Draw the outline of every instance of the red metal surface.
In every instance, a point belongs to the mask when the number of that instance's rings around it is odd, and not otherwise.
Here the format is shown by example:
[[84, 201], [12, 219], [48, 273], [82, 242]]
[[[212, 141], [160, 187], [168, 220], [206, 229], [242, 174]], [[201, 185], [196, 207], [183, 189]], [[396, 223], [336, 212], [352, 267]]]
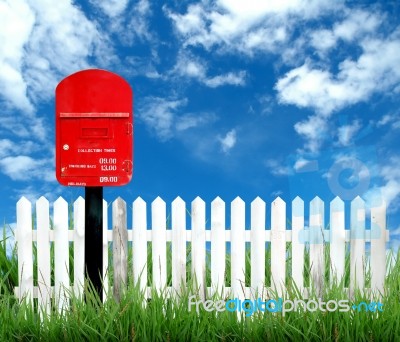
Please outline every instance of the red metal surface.
[[56, 175], [57, 179], [62, 185], [71, 186], [120, 186], [129, 183], [132, 177], [133, 165], [133, 95], [130, 85], [120, 76], [108, 71], [96, 69], [88, 69], [72, 74], [61, 81], [56, 88]]

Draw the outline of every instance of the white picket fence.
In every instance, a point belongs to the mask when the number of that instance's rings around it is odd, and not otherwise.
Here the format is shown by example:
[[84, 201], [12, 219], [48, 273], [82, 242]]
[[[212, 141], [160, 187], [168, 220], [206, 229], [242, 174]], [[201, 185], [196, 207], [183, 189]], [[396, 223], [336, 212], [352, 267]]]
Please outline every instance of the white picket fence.
[[[364, 201], [358, 197], [351, 202], [350, 217], [350, 229], [345, 229], [345, 216], [344, 203], [338, 196], [330, 204], [329, 227], [324, 219], [324, 203], [318, 196], [310, 202], [308, 224], [305, 226], [304, 201], [298, 197], [293, 200], [291, 215], [287, 216], [286, 203], [279, 197], [271, 203], [271, 228], [266, 228], [266, 203], [258, 197], [250, 205], [250, 230], [245, 227], [245, 202], [238, 197], [230, 204], [230, 229], [226, 229], [226, 210], [224, 201], [218, 197], [211, 204], [210, 229], [206, 229], [206, 204], [199, 196], [191, 204], [191, 211], [188, 215], [185, 202], [179, 197], [172, 202], [170, 219], [171, 227], [167, 227], [166, 203], [159, 197], [151, 203], [151, 230], [147, 223], [147, 204], [139, 197], [132, 204], [132, 229], [127, 229], [127, 217], [126, 204], [120, 197], [112, 203], [112, 230], [108, 229], [108, 205], [104, 200], [103, 253], [104, 294], [108, 292], [109, 243], [113, 242], [114, 295], [118, 297], [121, 285], [127, 278], [127, 272], [133, 272], [133, 279], [150, 297], [151, 289], [165, 290], [167, 295], [177, 292], [186, 284], [187, 242], [191, 242], [191, 272], [197, 283], [200, 296], [205, 297], [217, 292], [232, 298], [254, 298], [268, 296], [270, 288], [280, 295], [284, 295], [287, 258], [287, 242], [291, 241], [291, 277], [306, 297], [311, 285], [318, 291], [328, 284], [324, 284], [324, 247], [330, 243], [330, 279], [342, 279], [345, 271], [346, 242], [350, 242], [350, 292], [356, 288], [364, 289], [367, 269], [371, 272], [371, 285], [369, 290], [383, 292], [386, 269], [386, 243], [389, 239], [389, 232], [386, 228], [386, 203], [370, 209], [371, 229], [366, 229], [366, 209]], [[14, 288], [16, 296], [21, 299], [38, 298], [38, 302], [46, 310], [50, 310], [51, 297], [55, 297], [59, 310], [68, 304], [68, 289], [81, 296], [84, 277], [84, 213], [85, 207], [84, 198], [78, 197], [73, 206], [73, 229], [69, 229], [69, 205], [62, 197], [54, 202], [52, 228], [50, 224], [49, 202], [42, 196], [36, 203], [35, 213], [32, 212], [32, 205], [24, 196], [17, 204], [17, 230], [19, 287]], [[246, 242], [251, 244], [251, 275], [250, 286], [245, 286], [245, 260]], [[171, 241], [172, 257], [172, 286], [167, 286], [167, 241]], [[305, 247], [309, 246], [311, 284], [304, 284]], [[147, 284], [147, 262], [148, 242], [151, 242], [153, 272], [151, 286]], [[33, 243], [37, 245], [38, 282], [36, 287], [33, 280]], [[74, 246], [74, 282], [69, 277], [69, 251], [70, 241]], [[225, 287], [226, 257], [227, 251], [231, 257], [231, 285]], [[50, 244], [54, 242], [54, 284], [51, 284]], [[271, 287], [265, 287], [265, 269], [270, 261]], [[128, 241], [133, 241], [132, 265], [127, 265]], [[211, 287], [206, 285], [206, 267], [211, 267]], [[265, 260], [266, 242], [270, 242], [271, 260]], [[210, 242], [210, 266], [206, 260], [206, 242]], [[191, 221], [191, 229], [187, 229], [187, 219]], [[230, 242], [230, 252], [226, 247], [226, 242]], [[291, 222], [291, 231], [286, 221]], [[365, 249], [369, 241], [370, 248]]]

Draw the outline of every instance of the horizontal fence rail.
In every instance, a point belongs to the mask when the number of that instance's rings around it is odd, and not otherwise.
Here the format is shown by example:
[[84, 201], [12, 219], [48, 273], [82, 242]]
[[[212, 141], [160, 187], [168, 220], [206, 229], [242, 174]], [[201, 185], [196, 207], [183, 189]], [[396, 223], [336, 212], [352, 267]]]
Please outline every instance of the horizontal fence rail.
[[[202, 299], [216, 293], [241, 299], [270, 296], [272, 290], [281, 297], [286, 293], [288, 274], [305, 298], [312, 287], [318, 295], [327, 286], [325, 272], [329, 272], [329, 282], [344, 279], [346, 254], [349, 250], [350, 275], [349, 286], [350, 295], [356, 288], [382, 293], [387, 268], [386, 261], [386, 243], [389, 239], [389, 232], [386, 228], [386, 206], [383, 202], [378, 206], [370, 208], [370, 229], [366, 229], [366, 205], [359, 196], [350, 203], [350, 228], [345, 230], [345, 204], [338, 196], [329, 204], [329, 222], [325, 222], [324, 202], [316, 196], [309, 204], [309, 216], [305, 218], [304, 201], [298, 197], [293, 200], [291, 213], [287, 216], [286, 203], [279, 197], [272, 203], [269, 211], [265, 202], [258, 197], [250, 205], [250, 226], [246, 228], [246, 213], [244, 201], [238, 197], [230, 205], [230, 229], [226, 228], [226, 203], [218, 197], [211, 204], [211, 219], [206, 221], [206, 204], [199, 196], [192, 202], [189, 212], [184, 201], [179, 197], [171, 203], [171, 213], [167, 216], [166, 203], [159, 197], [151, 203], [150, 224], [148, 224], [148, 207], [145, 201], [139, 197], [132, 204], [132, 228], [128, 230], [126, 202], [119, 198], [112, 203], [112, 231], [108, 226], [108, 204], [103, 199], [103, 251], [104, 299], [111, 288], [117, 298], [123, 282], [127, 285], [128, 275], [150, 298], [152, 288], [169, 295], [180, 292], [188, 283], [186, 266], [190, 264], [190, 276], [195, 283]], [[19, 286], [14, 289], [17, 298], [30, 300], [37, 298], [39, 305], [49, 312], [54, 297], [56, 307], [61, 311], [67, 306], [70, 293], [81, 296], [83, 291], [84, 276], [85, 202], [81, 196], [74, 202], [72, 215], [67, 202], [61, 197], [53, 204], [53, 220], [50, 219], [50, 204], [43, 196], [36, 203], [34, 214], [31, 203], [24, 196], [17, 204], [17, 229]], [[34, 248], [36, 244], [37, 279], [34, 285]], [[54, 278], [52, 282], [51, 258], [54, 254]], [[73, 245], [73, 265], [70, 265], [70, 249]], [[108, 279], [111, 270], [114, 278], [111, 286]], [[305, 270], [309, 268], [309, 280], [306, 284]], [[267, 215], [270, 215], [271, 227], [267, 228]], [[329, 261], [329, 270], [325, 270], [326, 256]], [[152, 268], [151, 275], [149, 270], [148, 255]], [[226, 273], [230, 274], [230, 280], [226, 282]], [[366, 281], [368, 273], [370, 277], [368, 288]], [[210, 229], [206, 229], [206, 222], [210, 224]], [[74, 268], [70, 278], [70, 266]], [[171, 264], [170, 275], [167, 266]], [[208, 271], [210, 281], [206, 280]], [[226, 262], [228, 255], [231, 262]]]

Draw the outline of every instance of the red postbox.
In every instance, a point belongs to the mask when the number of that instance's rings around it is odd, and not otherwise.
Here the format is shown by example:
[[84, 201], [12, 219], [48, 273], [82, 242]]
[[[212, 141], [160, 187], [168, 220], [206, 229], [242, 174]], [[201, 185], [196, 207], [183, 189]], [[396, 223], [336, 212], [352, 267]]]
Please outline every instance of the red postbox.
[[118, 186], [128, 184], [132, 178], [133, 164], [133, 93], [129, 84], [120, 76], [108, 71], [96, 69], [89, 69], [74, 73], [61, 81], [56, 88], [56, 175], [57, 179], [62, 185], [91, 187], [96, 186]]

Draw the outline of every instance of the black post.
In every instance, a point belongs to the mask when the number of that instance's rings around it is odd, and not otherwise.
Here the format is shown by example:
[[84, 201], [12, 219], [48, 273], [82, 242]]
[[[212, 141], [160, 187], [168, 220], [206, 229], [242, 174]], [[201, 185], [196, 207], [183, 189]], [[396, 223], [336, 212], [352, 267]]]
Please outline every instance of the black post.
[[90, 280], [101, 301], [102, 300], [103, 286], [102, 288], [103, 264], [103, 191], [103, 187], [85, 187], [85, 272], [86, 279]]

